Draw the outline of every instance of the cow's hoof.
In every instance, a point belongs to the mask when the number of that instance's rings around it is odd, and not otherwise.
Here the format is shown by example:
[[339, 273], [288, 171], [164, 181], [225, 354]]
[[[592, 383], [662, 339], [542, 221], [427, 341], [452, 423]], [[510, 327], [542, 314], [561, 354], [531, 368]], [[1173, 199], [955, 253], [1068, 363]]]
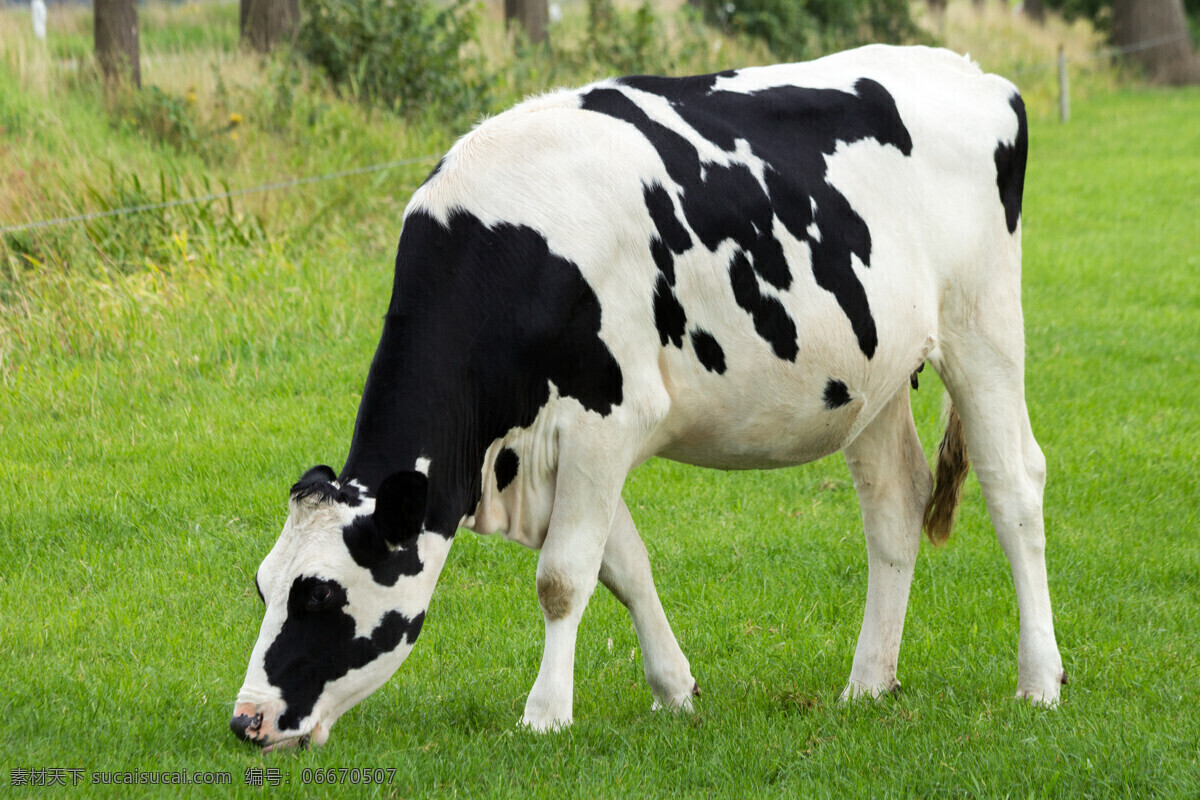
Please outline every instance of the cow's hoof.
[[656, 712], [662, 710], [666, 710], [679, 713], [693, 713], [693, 707], [692, 698], [700, 695], [698, 684], [694, 682], [691, 690], [681, 695], [665, 700], [657, 694], [654, 695], [654, 699], [651, 710]]
[[1061, 687], [1067, 684], [1066, 673], [1061, 673], [1059, 682], [1045, 689], [1030, 689], [1024, 688], [1018, 689], [1016, 695], [1017, 699], [1027, 700], [1036, 706], [1047, 708], [1055, 708], [1061, 700]]
[[1036, 706], [1051, 708], [1055, 707], [1060, 701], [1063, 686], [1068, 685], [1068, 679], [1065, 671], [1059, 663], [1037, 674], [1032, 669], [1019, 674], [1017, 698], [1027, 700]]
[[839, 702], [845, 704], [864, 699], [876, 699], [886, 696], [899, 696], [902, 690], [900, 681], [894, 678], [889, 682], [876, 685], [866, 685], [854, 681], [850, 681], [839, 697]]
[[1027, 700], [1035, 706], [1046, 708], [1053, 708], [1057, 706], [1060, 698], [1058, 692], [1039, 692], [1027, 690], [1021, 690], [1016, 693], [1016, 698], [1022, 700]]
[[537, 734], [552, 734], [571, 726], [573, 722], [572, 718], [562, 719], [532, 719], [526, 715], [518, 724], [518, 728]]
[[656, 712], [665, 710], [670, 712], [681, 713], [693, 713], [693, 705], [690, 696], [675, 702], [665, 703], [660, 699], [656, 697], [653, 701], [651, 711]]

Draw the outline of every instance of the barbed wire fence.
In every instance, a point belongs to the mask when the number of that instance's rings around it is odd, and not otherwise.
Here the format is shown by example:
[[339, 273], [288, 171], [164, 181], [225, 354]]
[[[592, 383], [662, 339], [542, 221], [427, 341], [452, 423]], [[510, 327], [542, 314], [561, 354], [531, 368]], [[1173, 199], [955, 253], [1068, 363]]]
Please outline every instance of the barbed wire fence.
[[1085, 55], [1068, 57], [1063, 46], [1059, 45], [1055, 62], [1024, 66], [1009, 71], [1013, 77], [1042, 73], [1057, 69], [1058, 79], [1059, 118], [1062, 123], [1070, 119], [1070, 63], [1087, 63], [1110, 59], [1169, 45], [1191, 37], [1187, 31], [1167, 36], [1159, 37], [1119, 47], [1106, 47]]
[[94, 220], [224, 200], [262, 192], [290, 189], [304, 185], [362, 175], [399, 167], [434, 161], [438, 156], [434, 154], [380, 163], [362, 167], [310, 176], [283, 179], [264, 184], [185, 198], [181, 198], [80, 214], [63, 217], [33, 221], [11, 226], [0, 227], [1, 235]]
[[[435, 153], [415, 157], [379, 163], [362, 167], [303, 177], [282, 179], [259, 185], [189, 197], [55, 218], [31, 221], [9, 226], [0, 226], [0, 236], [33, 230], [76, 223], [230, 199], [263, 192], [285, 190], [320, 182], [342, 179], [415, 164], [432, 162], [438, 157]], [[1190, 36], [1185, 32], [1179, 34], [1151, 39], [1125, 46], [1104, 48], [1083, 56], [1067, 57], [1060, 44], [1055, 63], [1031, 65], [1009, 71], [1012, 76], [1040, 73], [1057, 69], [1059, 89], [1059, 117], [1062, 122], [1068, 121], [1070, 116], [1070, 91], [1069, 66], [1071, 62], [1089, 62], [1109, 59], [1175, 43]]]

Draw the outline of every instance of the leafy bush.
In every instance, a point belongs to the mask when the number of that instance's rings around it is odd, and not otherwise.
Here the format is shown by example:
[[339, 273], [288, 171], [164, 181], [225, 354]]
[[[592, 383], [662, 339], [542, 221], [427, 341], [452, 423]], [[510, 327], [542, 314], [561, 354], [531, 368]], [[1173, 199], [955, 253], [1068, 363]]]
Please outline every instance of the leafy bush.
[[763, 39], [775, 53], [783, 57], [800, 59], [812, 57], [828, 51], [877, 41], [898, 42], [913, 38], [918, 31], [911, 18], [907, 0], [704, 0], [705, 17], [729, 30]]
[[231, 156], [230, 142], [224, 137], [241, 123], [241, 114], [235, 114], [213, 121], [204, 121], [195, 105], [194, 94], [180, 96], [149, 84], [138, 91], [125, 87], [106, 93], [106, 99], [113, 124], [117, 129], [135, 132], [155, 142], [169, 146], [177, 153], [195, 153], [208, 165], [220, 163]]
[[645, 0], [638, 8], [630, 13], [623, 13], [611, 8], [593, 14], [593, 24], [590, 28], [586, 50], [596, 62], [609, 65], [620, 73], [651, 72], [661, 72], [666, 71], [660, 62], [666, 51], [662, 44], [666, 37], [661, 24], [654, 14], [649, 2]]
[[586, 26], [581, 37], [552, 33], [547, 47], [530, 46], [519, 36], [517, 46], [518, 59], [527, 62], [531, 69], [548, 72], [550, 84], [573, 84], [602, 75], [646, 73], [665, 74], [672, 72], [674, 65], [670, 47], [663, 46], [668, 37], [663, 22], [655, 13], [649, 1], [645, 0], [637, 7], [626, 11], [618, 8], [609, 0], [589, 0]]
[[492, 85], [493, 105], [498, 109], [529, 94], [563, 86], [574, 86], [605, 77], [635, 74], [677, 74], [709, 72], [724, 68], [727, 64], [717, 59], [711, 29], [690, 13], [669, 18], [656, 14], [652, 3], [645, 0], [638, 6], [621, 8], [609, 0], [588, 0], [586, 17], [568, 14], [565, 20], [553, 26], [547, 44], [531, 45], [517, 32], [514, 58], [499, 70]]
[[197, 125], [186, 99], [164, 91], [157, 86], [149, 85], [139, 92], [124, 92], [117, 103], [117, 111], [122, 114], [122, 118], [152, 138], [167, 144], [179, 151], [190, 149], [198, 144], [200, 137]]
[[313, 0], [306, 2], [296, 46], [305, 58], [326, 72], [334, 86], [366, 102], [381, 105], [401, 115], [452, 119], [477, 110], [484, 93], [482, 60], [463, 51], [474, 39], [477, 18], [466, 0], [457, 0], [438, 9], [424, 0]]

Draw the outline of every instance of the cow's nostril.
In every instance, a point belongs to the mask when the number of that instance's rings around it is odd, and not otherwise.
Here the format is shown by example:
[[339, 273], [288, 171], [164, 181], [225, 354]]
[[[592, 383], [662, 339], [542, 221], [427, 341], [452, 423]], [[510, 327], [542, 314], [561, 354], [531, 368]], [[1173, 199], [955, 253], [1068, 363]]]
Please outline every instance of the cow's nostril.
[[262, 723], [262, 713], [253, 716], [242, 714], [233, 717], [230, 723], [230, 728], [235, 735], [240, 739], [244, 741], [250, 739], [249, 732], [257, 732]]

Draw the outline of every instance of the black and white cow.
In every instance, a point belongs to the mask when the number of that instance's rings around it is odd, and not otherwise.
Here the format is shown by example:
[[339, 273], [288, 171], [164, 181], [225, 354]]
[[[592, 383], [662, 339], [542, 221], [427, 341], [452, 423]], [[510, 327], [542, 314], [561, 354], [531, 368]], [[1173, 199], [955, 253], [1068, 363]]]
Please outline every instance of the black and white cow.
[[[416, 641], [457, 528], [502, 535], [540, 551], [535, 584], [547, 630], [543, 659], [522, 722], [539, 732], [571, 724], [576, 628], [599, 579], [631, 612], [655, 705], [689, 710], [696, 684], [656, 594], [647, 555], [620, 493], [628, 471], [653, 455], [724, 470], [798, 465], [843, 449], [860, 499], [870, 563], [865, 616], [844, 698], [894, 690], [897, 658], [923, 518], [934, 541], [946, 538], [966, 465], [965, 438], [1015, 582], [1020, 615], [1018, 696], [1055, 705], [1064, 676], [1053, 628], [1045, 565], [1042, 508], [1045, 462], [1031, 430], [1024, 400], [1020, 217], [1028, 135], [1022, 101], [1013, 85], [944, 50], [874, 46], [809, 62], [685, 78], [631, 77], [537, 97], [482, 123], [455, 144], [407, 207], [396, 259], [394, 289], [342, 472], [316, 466], [293, 485], [285, 528], [255, 577], [267, 609], [230, 725], [239, 736], [270, 747], [325, 741], [335, 720], [392, 676]], [[953, 400], [936, 489], [913, 425], [907, 384], [927, 360], [942, 376]]]

